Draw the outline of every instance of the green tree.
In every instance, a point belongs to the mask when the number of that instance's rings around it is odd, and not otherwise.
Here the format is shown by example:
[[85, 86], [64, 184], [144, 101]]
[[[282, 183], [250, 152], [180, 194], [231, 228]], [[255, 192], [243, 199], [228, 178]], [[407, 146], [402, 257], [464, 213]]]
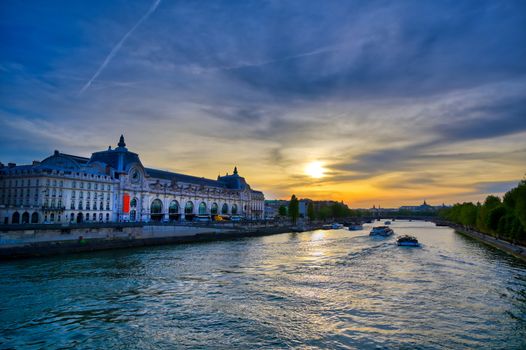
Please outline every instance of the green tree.
[[[499, 205], [489, 211], [488, 216], [486, 223], [487, 227], [491, 230], [495, 232], [496, 232], [499, 226], [499, 221], [507, 214], [506, 207], [503, 205]], [[507, 233], [503, 232], [501, 232], [505, 234]]]
[[495, 196], [491, 195], [488, 196], [478, 212], [476, 227], [480, 230], [486, 232], [490, 232], [489, 221], [489, 214], [491, 210], [497, 207], [501, 204], [500, 198]]
[[518, 219], [522, 225], [522, 230], [526, 233], [526, 180], [522, 180], [519, 184], [517, 188], [515, 207], [515, 213]]
[[287, 216], [287, 207], [282, 205], [282, 206], [279, 207], [278, 211], [279, 215], [283, 217]]
[[321, 207], [318, 212], [317, 215], [320, 220], [325, 220], [332, 216], [331, 215], [332, 213], [330, 208], [326, 206], [322, 207]]
[[308, 217], [311, 221], [315, 219], [315, 213], [314, 206], [312, 202], [309, 202], [307, 210], [307, 215]]
[[295, 224], [299, 216], [299, 202], [296, 196], [293, 194], [289, 203], [288, 213], [292, 220], [293, 224]]
[[477, 207], [472, 203], [463, 203], [461, 206], [459, 216], [460, 221], [463, 225], [471, 227], [475, 227], [476, 223], [477, 215]]

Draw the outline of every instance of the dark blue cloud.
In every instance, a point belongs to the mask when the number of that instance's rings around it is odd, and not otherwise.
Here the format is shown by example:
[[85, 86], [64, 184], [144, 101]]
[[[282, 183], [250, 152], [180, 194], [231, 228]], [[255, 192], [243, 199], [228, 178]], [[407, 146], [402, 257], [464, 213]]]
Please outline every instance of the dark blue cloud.
[[[504, 150], [455, 150], [456, 145], [465, 141], [494, 143], [496, 138], [514, 137], [526, 131], [526, 1], [382, 1], [163, 1], [128, 38], [85, 91], [81, 91], [115, 47], [152, 5], [154, 0], [120, 1], [1, 1], [0, 6], [0, 115], [0, 156], [4, 161], [38, 158], [47, 143], [87, 152], [126, 130], [145, 145], [159, 146], [157, 141], [185, 140], [184, 146], [170, 148], [167, 159], [185, 160], [182, 154], [199, 142], [184, 137], [199, 137], [207, 144], [199, 150], [199, 157], [218, 158], [215, 148], [238, 141], [243, 146], [232, 146], [248, 159], [260, 158], [268, 165], [290, 166], [311, 150], [313, 157], [324, 157], [334, 172], [327, 180], [351, 181], [389, 172], [415, 172], [433, 162], [494, 160], [507, 157]], [[411, 182], [423, 185], [436, 181], [419, 172]], [[324, 152], [323, 145], [336, 143], [338, 139], [343, 145]], [[505, 149], [524, 150], [526, 144], [522, 141]], [[493, 91], [484, 97], [479, 91]], [[257, 151], [250, 145], [258, 141]]]

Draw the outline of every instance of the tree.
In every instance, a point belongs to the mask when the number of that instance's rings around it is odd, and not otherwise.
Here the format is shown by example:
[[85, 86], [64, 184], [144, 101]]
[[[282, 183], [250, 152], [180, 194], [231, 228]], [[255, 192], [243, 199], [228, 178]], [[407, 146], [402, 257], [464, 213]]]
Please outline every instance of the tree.
[[471, 227], [474, 227], [476, 223], [477, 215], [477, 207], [472, 203], [463, 203], [460, 209], [460, 221], [463, 225]]
[[312, 202], [309, 202], [307, 210], [307, 215], [308, 217], [311, 221], [315, 219], [315, 213], [314, 206]]
[[283, 206], [280, 206], [278, 210], [279, 216], [285, 217], [286, 215], [287, 217], [287, 207], [282, 205]]
[[492, 195], [488, 196], [478, 212], [476, 227], [481, 230], [486, 232], [490, 231], [490, 223], [489, 214], [491, 210], [497, 207], [501, 204], [500, 198]]
[[517, 188], [516, 200], [515, 205], [515, 213], [522, 226], [523, 231], [526, 232], [526, 180], [522, 180]]
[[299, 216], [299, 202], [296, 196], [293, 194], [289, 203], [288, 213], [292, 220], [293, 224], [295, 224]]
[[327, 206], [323, 206], [325, 207], [321, 207], [318, 212], [317, 215], [319, 219], [324, 220], [328, 219], [331, 215], [331, 209]]

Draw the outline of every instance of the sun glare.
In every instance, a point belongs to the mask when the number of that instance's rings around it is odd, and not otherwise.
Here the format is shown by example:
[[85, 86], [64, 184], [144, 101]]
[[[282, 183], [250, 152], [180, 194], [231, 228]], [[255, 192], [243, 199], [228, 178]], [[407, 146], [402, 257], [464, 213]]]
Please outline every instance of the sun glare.
[[325, 170], [323, 167], [322, 163], [317, 161], [313, 161], [315, 162], [308, 163], [305, 167], [305, 174], [313, 178], [320, 178], [324, 176]]

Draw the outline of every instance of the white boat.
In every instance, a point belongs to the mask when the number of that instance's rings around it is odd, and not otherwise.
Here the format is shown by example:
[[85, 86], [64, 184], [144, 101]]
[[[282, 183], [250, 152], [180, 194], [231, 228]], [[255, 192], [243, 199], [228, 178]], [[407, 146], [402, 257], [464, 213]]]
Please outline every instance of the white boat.
[[386, 237], [391, 235], [394, 234], [394, 231], [390, 228], [387, 226], [375, 226], [370, 232], [370, 236], [382, 236]]

